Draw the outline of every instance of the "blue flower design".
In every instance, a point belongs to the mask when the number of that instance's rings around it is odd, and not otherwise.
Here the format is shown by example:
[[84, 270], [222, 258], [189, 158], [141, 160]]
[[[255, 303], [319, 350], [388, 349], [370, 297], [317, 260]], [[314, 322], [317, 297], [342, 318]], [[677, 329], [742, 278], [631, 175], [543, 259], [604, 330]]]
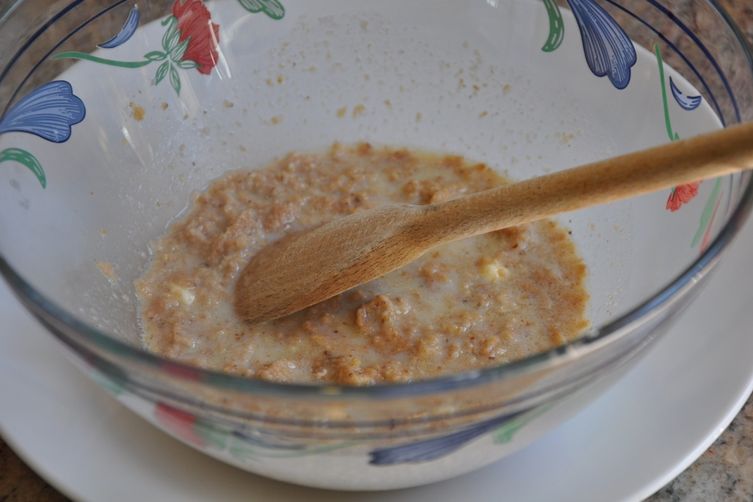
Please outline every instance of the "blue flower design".
[[0, 134], [13, 131], [30, 133], [52, 142], [59, 143], [65, 142], [70, 138], [72, 126], [83, 121], [86, 112], [82, 100], [73, 94], [72, 86], [66, 81], [59, 80], [50, 82], [37, 88], [16, 103], [0, 120]]
[[702, 97], [700, 95], [692, 96], [686, 96], [677, 86], [671, 76], [669, 77], [671, 91], [674, 98], [680, 107], [681, 107], [685, 110], [690, 111], [695, 110], [700, 105], [702, 101]]
[[111, 49], [119, 46], [128, 41], [133, 35], [138, 27], [140, 16], [138, 5], [134, 5], [131, 10], [124, 24], [119, 32], [109, 40], [99, 45], [100, 48]]
[[434, 460], [450, 454], [476, 438], [509, 422], [526, 412], [528, 410], [498, 417], [451, 434], [437, 438], [405, 444], [400, 446], [377, 449], [370, 452], [370, 465], [385, 466], [406, 463], [419, 463]]
[[593, 0], [567, 0], [574, 14], [580, 30], [585, 56], [590, 70], [598, 77], [607, 76], [614, 86], [618, 89], [625, 89], [631, 80], [631, 69], [637, 62], [636, 50], [628, 36], [615, 20], [599, 5]]

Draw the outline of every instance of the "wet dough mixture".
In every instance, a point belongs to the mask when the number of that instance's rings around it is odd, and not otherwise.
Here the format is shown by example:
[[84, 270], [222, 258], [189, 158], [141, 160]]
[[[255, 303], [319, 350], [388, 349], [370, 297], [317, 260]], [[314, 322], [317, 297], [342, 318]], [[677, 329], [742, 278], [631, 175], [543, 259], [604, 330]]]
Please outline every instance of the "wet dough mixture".
[[188, 214], [172, 225], [167, 234], [155, 244], [151, 267], [136, 283], [141, 309], [145, 345], [149, 350], [199, 366], [279, 382], [321, 382], [358, 385], [415, 380], [497, 365], [557, 346], [577, 336], [587, 325], [585, 310], [588, 296], [584, 286], [586, 269], [566, 231], [550, 220], [508, 229], [441, 246], [402, 269], [286, 318], [252, 325], [242, 323], [233, 310], [234, 286], [240, 271], [258, 249], [286, 234], [364, 209], [392, 203], [433, 204], [507, 182], [486, 165], [470, 163], [459, 157], [359, 144], [351, 147], [336, 145], [323, 154], [291, 154], [263, 169], [229, 173], [212, 183], [206, 191], [196, 196]]

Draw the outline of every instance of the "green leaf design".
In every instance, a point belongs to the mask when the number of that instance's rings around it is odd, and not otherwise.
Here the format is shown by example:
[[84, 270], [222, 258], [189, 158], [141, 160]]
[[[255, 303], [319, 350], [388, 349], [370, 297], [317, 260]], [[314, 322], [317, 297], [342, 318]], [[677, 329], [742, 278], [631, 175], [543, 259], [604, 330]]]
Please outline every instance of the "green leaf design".
[[494, 443], [499, 444], [508, 443], [521, 428], [530, 422], [535, 418], [541, 415], [550, 409], [553, 405], [549, 405], [543, 405], [513, 419], [503, 424], [493, 433]]
[[258, 454], [255, 449], [249, 447], [245, 445], [239, 445], [233, 444], [228, 450], [231, 456], [237, 459], [245, 461], [256, 461], [260, 459], [261, 455]]
[[238, 0], [242, 7], [252, 13], [256, 13], [263, 12], [272, 19], [279, 20], [283, 18], [285, 14], [285, 7], [277, 0]]
[[170, 53], [174, 50], [178, 43], [180, 36], [179, 32], [176, 30], [175, 34], [170, 37], [167, 42], [167, 45], [163, 47], [166, 53]]
[[662, 99], [666, 130], [670, 141], [676, 141], [680, 139], [679, 135], [675, 132], [673, 130], [671, 122], [666, 85], [663, 59], [659, 45], [658, 44], [654, 46], [657, 59], [659, 72], [661, 83]]
[[708, 198], [700, 219], [698, 228], [692, 240], [691, 247], [697, 246], [701, 240], [712, 219], [717, 200], [719, 198], [721, 190], [721, 178], [717, 178], [711, 193]]
[[207, 444], [218, 449], [224, 449], [226, 446], [226, 438], [232, 438], [231, 432], [216, 428], [210, 423], [197, 422], [194, 426], [194, 432]]
[[8, 161], [18, 162], [28, 168], [37, 178], [43, 189], [46, 188], [47, 183], [45, 173], [41, 165], [34, 155], [25, 150], [17, 148], [8, 148], [0, 152], [0, 163]]
[[562, 16], [558, 6], [555, 0], [543, 0], [546, 8], [549, 20], [549, 32], [548, 37], [542, 49], [545, 52], [552, 52], [559, 48], [564, 39], [564, 24]]
[[265, 458], [285, 459], [290, 458], [298, 458], [332, 452], [350, 447], [357, 444], [355, 441], [347, 441], [330, 445], [325, 445], [286, 452], [282, 451], [277, 452], [254, 447], [247, 444], [240, 438], [232, 437], [228, 450], [233, 457], [246, 460], [255, 460]]
[[170, 16], [167, 20], [166, 24], [163, 20], [163, 25], [167, 24], [168, 27], [162, 39], [162, 45], [165, 52], [169, 54], [174, 49], [178, 42], [180, 37], [180, 33], [178, 29], [178, 25], [177, 20], [174, 16]]
[[164, 52], [158, 51], [152, 51], [145, 54], [144, 58], [149, 61], [160, 61], [164, 60], [167, 56]]
[[170, 69], [171, 65], [169, 61], [165, 61], [159, 66], [155, 75], [155, 85], [158, 85], [165, 77]]
[[70, 59], [85, 60], [101, 64], [118, 67], [127, 68], [138, 68], [146, 66], [152, 62], [151, 60], [137, 61], [119, 61], [97, 57], [87, 53], [74, 51], [67, 51], [53, 55], [51, 59], [55, 60]]
[[110, 375], [106, 376], [106, 375], [95, 370], [90, 374], [95, 381], [111, 393], [116, 396], [121, 395], [125, 390], [122, 380], [116, 380], [114, 376]]
[[267, 458], [295, 458], [310, 455], [316, 455], [324, 453], [328, 453], [347, 448], [357, 444], [355, 441], [346, 441], [329, 445], [324, 445], [316, 447], [306, 448], [307, 449], [292, 452], [268, 453], [264, 455]]
[[198, 66], [196, 62], [189, 60], [182, 60], [177, 63], [178, 67], [182, 69], [193, 69], [197, 67]]
[[177, 95], [180, 95], [181, 87], [181, 82], [179, 74], [174, 65], [170, 65], [169, 72], [169, 77], [170, 83]]
[[189, 43], [191, 37], [189, 37], [175, 47], [170, 54], [171, 60], [177, 63], [181, 61], [185, 53]]

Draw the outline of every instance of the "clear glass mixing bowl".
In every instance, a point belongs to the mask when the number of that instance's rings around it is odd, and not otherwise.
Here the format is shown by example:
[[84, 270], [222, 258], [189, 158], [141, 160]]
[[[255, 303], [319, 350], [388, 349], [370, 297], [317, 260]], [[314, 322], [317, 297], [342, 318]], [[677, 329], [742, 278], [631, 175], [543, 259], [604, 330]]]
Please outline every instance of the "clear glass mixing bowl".
[[712, 0], [412, 0], [207, 0], [133, 1], [16, 0], [0, 5], [0, 156], [0, 270], [26, 307], [44, 324], [79, 365], [132, 410], [179, 439], [219, 459], [260, 474], [307, 485], [346, 489], [382, 489], [423, 484], [470, 471], [519, 449], [582, 408], [618, 379], [658, 338], [695, 295], [749, 213], [751, 201], [750, 176], [738, 175], [562, 216], [589, 267], [591, 329], [575, 342], [511, 364], [428, 381], [362, 388], [276, 384], [203, 370], [145, 352], [140, 346], [133, 283], [149, 262], [148, 245], [187, 204], [190, 195], [227, 169], [259, 167], [290, 150], [324, 148], [333, 142], [369, 141], [461, 153], [522, 179], [750, 119], [753, 114], [753, 67], [749, 51], [730, 19]]

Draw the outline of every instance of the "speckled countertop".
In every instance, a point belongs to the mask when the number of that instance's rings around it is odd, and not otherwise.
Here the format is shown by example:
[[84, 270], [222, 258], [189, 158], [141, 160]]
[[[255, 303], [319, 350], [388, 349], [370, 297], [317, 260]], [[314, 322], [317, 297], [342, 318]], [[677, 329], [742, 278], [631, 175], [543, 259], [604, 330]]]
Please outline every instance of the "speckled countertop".
[[[683, 473], [647, 500], [651, 502], [692, 501], [718, 502], [725, 501], [753, 501], [753, 398], [751, 398], [729, 427], [703, 455]], [[62, 501], [66, 499], [25, 465], [0, 438], [0, 502], [19, 502]], [[749, 0], [719, 0], [737, 22], [753, 45], [753, 2]]]

